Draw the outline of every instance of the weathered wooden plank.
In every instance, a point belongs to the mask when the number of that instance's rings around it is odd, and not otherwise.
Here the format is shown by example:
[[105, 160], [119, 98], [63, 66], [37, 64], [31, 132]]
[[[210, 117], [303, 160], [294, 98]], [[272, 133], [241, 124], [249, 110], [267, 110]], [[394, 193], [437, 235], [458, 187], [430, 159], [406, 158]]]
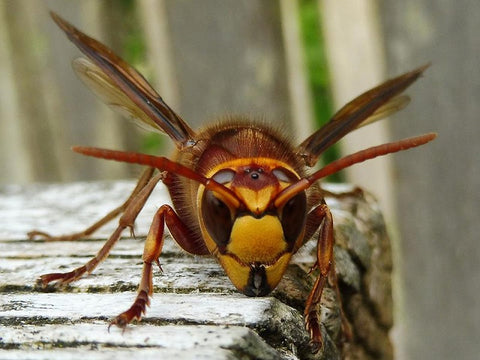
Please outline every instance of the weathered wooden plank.
[[[269, 297], [251, 299], [240, 294], [207, 294], [193, 293], [185, 294], [163, 293], [153, 297], [145, 322], [198, 324], [237, 325], [256, 327], [260, 323], [272, 323], [280, 320], [276, 315], [280, 312], [286, 329], [288, 322], [303, 322], [295, 311], [273, 298]], [[70, 293], [32, 293], [8, 294], [2, 295], [2, 315], [6, 323], [27, 322], [31, 319], [35, 319], [36, 324], [40, 318], [47, 323], [62, 323], [67, 319], [72, 322], [88, 319], [111, 319], [129, 307], [135, 296], [135, 292], [118, 292], [109, 294], [78, 293], [74, 295], [75, 302], [71, 301], [73, 297]], [[107, 306], [98, 306], [105, 303]]]
[[[309, 358], [308, 337], [303, 327], [302, 309], [313, 279], [306, 274], [314, 260], [315, 242], [310, 242], [297, 254], [279, 286], [268, 298], [248, 298], [238, 293], [220, 267], [212, 258], [186, 255], [170, 238], [166, 239], [161, 261], [164, 272], [155, 270], [153, 300], [141, 325], [131, 327], [121, 336], [117, 328], [107, 333], [108, 320], [128, 308], [134, 298], [141, 271], [143, 240], [155, 209], [166, 200], [164, 189], [160, 185], [138, 219], [137, 238], [122, 238], [112, 251], [111, 256], [90, 275], [62, 289], [51, 287], [44, 290], [35, 287], [35, 280], [41, 273], [67, 271], [83, 264], [96, 253], [114, 227], [114, 222], [98, 233], [95, 238], [61, 243], [26, 240], [25, 232], [34, 228], [62, 233], [80, 229], [121, 203], [134, 186], [133, 182], [59, 184], [0, 187], [0, 359], [9, 348], [8, 358], [57, 358], [64, 356], [102, 359], [127, 356], [139, 348], [139, 356], [152, 357], [156, 350], [165, 357], [196, 358], [236, 358], [241, 354], [247, 358]], [[341, 334], [338, 301], [332, 288], [325, 289], [321, 309], [326, 341], [325, 350], [320, 358], [328, 359], [354, 354], [361, 359], [391, 358], [391, 347], [386, 333], [392, 324], [390, 280], [391, 262], [388, 242], [379, 209], [370, 195], [357, 192], [349, 195], [327, 199], [334, 212], [337, 244], [335, 251], [336, 266], [344, 293], [344, 305], [356, 336], [341, 349], [335, 343]], [[226, 327], [233, 331], [224, 333], [225, 340], [208, 340], [205, 346], [197, 340], [201, 335], [189, 335], [206, 330], [206, 326], [213, 326], [215, 334]], [[350, 187], [330, 186], [329, 190], [338, 192], [351, 191]], [[147, 337], [158, 339], [146, 345], [136, 340]], [[189, 344], [176, 345], [176, 335]], [[41, 353], [31, 352], [35, 348], [43, 349]]]
[[[90, 345], [82, 345], [75, 348], [46, 350], [37, 347], [34, 351], [26, 350], [0, 350], [0, 358], [7, 360], [46, 360], [85, 359], [88, 355], [88, 359], [98, 360], [113, 359], [126, 359], [137, 358], [150, 360], [151, 359], [196, 359], [233, 360], [237, 358], [236, 352], [226, 350], [222, 348], [197, 348], [193, 351], [175, 350], [171, 349], [138, 347], [130, 348], [116, 348], [106, 347], [102, 348], [94, 345], [93, 349]], [[256, 359], [252, 356], [251, 359]]]
[[[7, 359], [43, 358], [47, 359], [64, 358], [78, 358], [88, 352], [90, 358], [98, 359], [135, 357], [146, 358], [163, 358], [170, 359], [177, 357], [184, 359], [235, 359], [239, 343], [246, 351], [245, 358], [284, 359], [288, 358], [269, 346], [253, 331], [245, 327], [235, 326], [187, 325], [183, 326], [171, 325], [158, 326], [146, 324], [140, 327], [135, 327], [133, 331], [115, 331], [107, 332], [105, 324], [97, 322], [88, 323], [32, 325], [26, 324], [8, 327], [0, 326], [0, 332], [4, 333], [3, 341], [12, 348], [8, 352], [0, 350], [0, 358]], [[35, 352], [27, 350], [42, 350], [39, 355]]]
[[[29, 186], [9, 185], [2, 187], [0, 191], [1, 198], [0, 211], [2, 218], [2, 225], [0, 229], [0, 239], [10, 240], [25, 239], [27, 232], [33, 229], [51, 230], [57, 234], [69, 233], [83, 229], [87, 225], [98, 219], [123, 202], [134, 188], [134, 183], [130, 181], [119, 181], [117, 182], [81, 182], [67, 185], [59, 184], [34, 184]], [[138, 236], [146, 235], [156, 207], [168, 201], [165, 187], [158, 186], [154, 191], [147, 205], [137, 220]], [[95, 235], [99, 237], [104, 237], [109, 235], [115, 227], [114, 221], [98, 231]]]
[[[182, 291], [199, 289], [204, 292], [211, 291], [234, 291], [233, 285], [229, 284], [228, 279], [218, 265], [211, 259], [203, 259], [190, 262], [184, 259], [181, 263], [162, 260], [163, 274], [155, 269], [154, 285], [157, 291]], [[72, 291], [95, 291], [136, 290], [140, 278], [142, 265], [140, 254], [137, 259], [128, 258], [120, 259], [110, 259], [105, 262], [89, 276], [81, 279], [68, 287]], [[61, 257], [57, 258], [27, 259], [3, 259], [0, 269], [11, 273], [8, 280], [8, 286], [19, 289], [34, 289], [36, 278], [43, 273], [56, 272], [81, 266], [88, 261], [91, 257], [78, 257], [72, 258]]]

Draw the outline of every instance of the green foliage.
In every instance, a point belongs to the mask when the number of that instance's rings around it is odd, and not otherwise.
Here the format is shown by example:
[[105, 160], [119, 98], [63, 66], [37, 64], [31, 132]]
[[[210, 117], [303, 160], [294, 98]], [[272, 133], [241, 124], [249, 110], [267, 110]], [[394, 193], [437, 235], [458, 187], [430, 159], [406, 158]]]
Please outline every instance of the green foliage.
[[[120, 15], [122, 28], [119, 29], [121, 37], [122, 58], [140, 72], [144, 76], [151, 81], [151, 70], [146, 67], [147, 50], [145, 40], [141, 24], [141, 19], [138, 15], [137, 10], [137, 3], [133, 0], [115, 0], [116, 10]], [[152, 154], [158, 154], [164, 143], [164, 137], [156, 133], [150, 133], [146, 132], [141, 138], [139, 151]]]
[[[142, 152], [155, 155], [160, 155], [160, 151], [163, 147], [163, 139], [167, 138], [166, 137], [158, 133], [152, 132], [148, 133], [144, 133], [146, 134], [142, 137], [141, 145], [140, 143], [141, 148], [141, 152]], [[162, 156], [165, 154], [161, 154]]]
[[[329, 89], [330, 82], [324, 44], [321, 28], [318, 0], [300, 0], [300, 20], [301, 32], [306, 59], [309, 84], [313, 95], [314, 114], [317, 127], [319, 127], [327, 122], [333, 113], [333, 109], [331, 95]], [[340, 157], [340, 151], [338, 145], [334, 145], [323, 154], [323, 162], [328, 163]], [[341, 174], [334, 174], [328, 178], [328, 181], [338, 182], [342, 180]]]
[[328, 88], [329, 84], [329, 77], [324, 48], [323, 40], [321, 32], [317, 1], [313, 0], [300, 0], [300, 19], [301, 31], [307, 65], [310, 86], [314, 95], [314, 108], [318, 126], [326, 122], [332, 113], [330, 96]]
[[145, 61], [146, 55], [146, 49], [142, 29], [140, 22], [141, 21], [137, 15], [137, 9], [136, 2], [132, 0], [115, 0], [115, 4], [111, 4], [112, 10], [117, 12], [117, 18], [121, 18], [121, 28], [117, 30], [121, 34], [122, 56], [127, 62], [135, 67], [139, 67], [141, 68]]

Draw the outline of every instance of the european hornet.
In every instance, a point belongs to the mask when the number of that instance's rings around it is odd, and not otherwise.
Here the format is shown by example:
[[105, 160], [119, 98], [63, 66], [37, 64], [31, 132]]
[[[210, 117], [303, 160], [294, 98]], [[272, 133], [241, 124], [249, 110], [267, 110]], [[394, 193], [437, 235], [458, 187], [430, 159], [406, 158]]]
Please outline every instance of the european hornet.
[[401, 93], [419, 77], [427, 65], [390, 80], [362, 94], [339, 110], [330, 121], [298, 145], [270, 125], [260, 124], [248, 119], [232, 117], [198, 131], [192, 130], [184, 120], [167, 105], [142, 75], [104, 45], [81, 32], [53, 12], [51, 17], [86, 57], [75, 59], [72, 66], [81, 79], [109, 106], [127, 115], [151, 130], [167, 134], [176, 146], [172, 159], [136, 153], [75, 146], [73, 151], [89, 156], [148, 166], [125, 203], [82, 232], [55, 238], [41, 231], [30, 231], [29, 237], [41, 236], [49, 240], [72, 240], [89, 235], [108, 221], [121, 214], [118, 226], [94, 258], [71, 272], [43, 274], [38, 281], [43, 286], [55, 281], [58, 286], [69, 283], [91, 272], [105, 259], [126, 228], [133, 229], [135, 219], [158, 182], [162, 181], [168, 189], [173, 205], [162, 205], [155, 214], [144, 245], [142, 276], [136, 298], [130, 308], [113, 319], [111, 323], [123, 328], [145, 313], [152, 291], [152, 264], [158, 263], [163, 244], [165, 223], [176, 242], [187, 252], [196, 255], [214, 255], [236, 288], [246, 296], [266, 296], [279, 284], [292, 256], [318, 231], [317, 258], [311, 269], [319, 271], [306, 303], [304, 313], [306, 327], [315, 350], [323, 346], [317, 309], [326, 280], [331, 277], [337, 290], [333, 253], [333, 219], [318, 180], [359, 162], [422, 145], [434, 139], [437, 134], [431, 133], [365, 149], [332, 162], [317, 171], [309, 172], [323, 152], [351, 131], [377, 120], [402, 108], [409, 98]]

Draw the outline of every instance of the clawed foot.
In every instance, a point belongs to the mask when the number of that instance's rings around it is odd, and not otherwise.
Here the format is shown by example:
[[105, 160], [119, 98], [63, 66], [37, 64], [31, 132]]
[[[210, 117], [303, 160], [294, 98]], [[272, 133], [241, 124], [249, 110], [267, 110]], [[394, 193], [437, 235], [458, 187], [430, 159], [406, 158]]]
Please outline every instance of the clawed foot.
[[87, 272], [87, 266], [85, 265], [69, 272], [63, 273], [51, 273], [42, 275], [37, 279], [36, 284], [42, 288], [46, 288], [51, 282], [55, 282], [55, 287], [59, 288], [79, 279], [81, 277]]
[[36, 281], [36, 285], [39, 286], [44, 289], [52, 282], [55, 282], [54, 287], [59, 288], [65, 286], [71, 282], [75, 280], [75, 278], [73, 272], [68, 272], [70, 273], [52, 273], [41, 275]]
[[321, 332], [320, 322], [317, 313], [312, 312], [305, 315], [305, 327], [310, 336], [310, 345], [312, 349], [312, 353], [317, 353], [322, 349], [323, 345], [323, 340]]
[[144, 290], [140, 291], [131, 307], [126, 311], [115, 317], [110, 323], [108, 327], [108, 332], [113, 324], [125, 331], [126, 326], [135, 320], [135, 321], [139, 321], [146, 311], [146, 307], [149, 306], [149, 296]]
[[[313, 353], [319, 352], [323, 347], [323, 338], [321, 330], [321, 325], [320, 316], [317, 310], [313, 307], [305, 311], [305, 327], [310, 337], [310, 345]], [[337, 341], [340, 343], [347, 343], [352, 341], [354, 336], [351, 326], [345, 314], [341, 308], [341, 337]]]

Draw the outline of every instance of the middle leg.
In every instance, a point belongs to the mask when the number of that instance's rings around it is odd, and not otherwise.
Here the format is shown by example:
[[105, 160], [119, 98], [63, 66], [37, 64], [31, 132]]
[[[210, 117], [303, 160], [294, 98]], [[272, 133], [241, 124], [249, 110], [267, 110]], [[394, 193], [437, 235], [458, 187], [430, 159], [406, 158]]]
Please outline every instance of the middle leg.
[[318, 310], [318, 306], [321, 300], [323, 289], [328, 280], [329, 280], [337, 295], [337, 298], [340, 303], [340, 308], [342, 324], [342, 328], [345, 338], [350, 339], [352, 336], [350, 327], [344, 313], [338, 283], [337, 275], [335, 271], [335, 263], [333, 254], [334, 242], [333, 217], [326, 203], [322, 202], [319, 206], [312, 211], [309, 215], [316, 217], [320, 224], [317, 245], [317, 260], [309, 272], [319, 269], [319, 274], [307, 299], [304, 312], [306, 328], [309, 332], [314, 351], [317, 352], [322, 347], [323, 343], [320, 326], [320, 320]]
[[183, 222], [169, 205], [162, 205], [157, 211], [155, 215], [145, 242], [143, 256], [143, 266], [142, 275], [137, 292], [137, 296], [130, 308], [119, 315], [112, 320], [109, 326], [116, 325], [121, 328], [125, 328], [130, 323], [135, 320], [140, 320], [142, 315], [146, 313], [146, 308], [149, 304], [149, 299], [153, 293], [153, 263], [157, 263], [160, 268], [159, 258], [164, 244], [164, 233], [165, 223], [168, 226], [171, 234], [174, 239], [183, 249], [193, 254], [200, 255], [204, 255], [208, 253], [207, 248], [195, 246], [191, 231], [187, 225]]

